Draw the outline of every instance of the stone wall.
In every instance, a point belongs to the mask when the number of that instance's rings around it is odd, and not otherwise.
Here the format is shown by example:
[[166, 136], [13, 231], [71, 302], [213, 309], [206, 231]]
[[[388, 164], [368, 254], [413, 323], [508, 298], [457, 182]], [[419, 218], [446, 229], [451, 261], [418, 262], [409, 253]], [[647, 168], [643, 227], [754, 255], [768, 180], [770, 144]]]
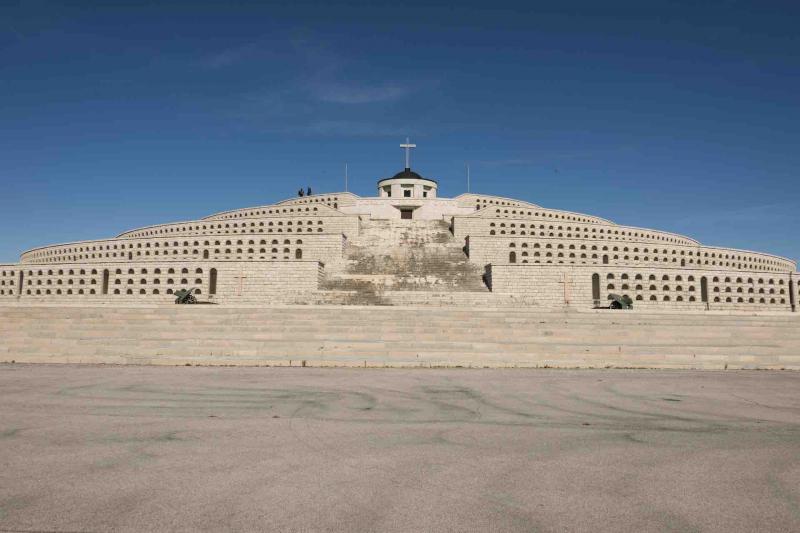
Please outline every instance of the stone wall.
[[[238, 219], [244, 219], [281, 216], [298, 216], [302, 215], [325, 216], [343, 216], [336, 208], [326, 204], [328, 202], [316, 203], [322, 200], [318, 197], [309, 197], [297, 198], [301, 203], [294, 203], [293, 199], [287, 200], [282, 203], [258, 207], [253, 207], [237, 209], [216, 213], [200, 219], [201, 222], [220, 221], [234, 221]], [[301, 205], [304, 201], [306, 205]]]
[[184, 263], [161, 261], [140, 262], [134, 266], [126, 263], [65, 264], [56, 266], [0, 265], [0, 301], [10, 302], [99, 303], [130, 302], [155, 303], [173, 303], [175, 291], [192, 288], [199, 300], [226, 303], [269, 304], [275, 302], [295, 301], [299, 295], [308, 294], [318, 289], [323, 273], [323, 266], [317, 261], [301, 261], [279, 262], [221, 261]]
[[223, 236], [166, 237], [113, 239], [51, 246], [28, 252], [22, 255], [22, 264], [54, 264], [84, 262], [97, 263], [123, 260], [135, 263], [160, 260], [171, 261], [234, 260], [255, 260], [278, 261], [309, 259], [325, 262], [341, 259], [344, 238], [342, 233], [281, 233], [274, 234], [242, 234]]
[[493, 205], [490, 200], [487, 204], [482, 206], [473, 216], [488, 218], [532, 218], [546, 220], [554, 222], [577, 222], [607, 224], [613, 224], [613, 222], [599, 217], [557, 209], [551, 209], [523, 202], [518, 201], [516, 205], [498, 205]]
[[499, 207], [504, 208], [508, 207], [539, 208], [536, 204], [515, 199], [489, 195], [470, 193], [464, 193], [454, 198], [458, 205], [462, 207], [466, 207], [477, 211], [482, 209]]
[[21, 265], [17, 264], [0, 264], [0, 301], [9, 300], [16, 297], [19, 293], [19, 272], [21, 269]]
[[[592, 276], [598, 275], [600, 305], [608, 306], [608, 294], [628, 295], [634, 302], [634, 309], [654, 310], [661, 309], [753, 311], [792, 311], [790, 291], [798, 292], [795, 275], [791, 274], [738, 272], [677, 268], [650, 268], [599, 266], [512, 264], [490, 265], [492, 291], [501, 294], [511, 294], [533, 305], [556, 308], [563, 307], [590, 309], [595, 305]], [[707, 289], [705, 298], [702, 290], [704, 277]]]
[[205, 236], [246, 234], [307, 233], [345, 233], [354, 231], [357, 227], [357, 219], [337, 212], [327, 215], [279, 215], [268, 217], [248, 218], [241, 220], [225, 220], [182, 222], [150, 226], [133, 230], [119, 234], [117, 238], [155, 237], [160, 236]]
[[359, 197], [351, 192], [340, 192], [336, 193], [314, 194], [310, 196], [295, 197], [280, 201], [274, 204], [234, 209], [213, 214], [201, 220], [229, 220], [243, 218], [255, 217], [277, 213], [294, 212], [313, 212], [321, 215], [330, 214], [336, 214], [339, 207], [353, 204]]
[[794, 262], [768, 254], [702, 246], [659, 243], [617, 237], [611, 240], [601, 235], [578, 239], [576, 235], [566, 234], [552, 236], [547, 235], [491, 236], [463, 232], [474, 230], [475, 218], [465, 223], [464, 219], [456, 217], [454, 224], [456, 239], [470, 238], [470, 258], [478, 264], [495, 263], [508, 263], [512, 261], [512, 251], [518, 263], [589, 264], [604, 264], [624, 266], [648, 266], [656, 268], [666, 266], [720, 270], [749, 270], [755, 272], [791, 272], [797, 268]]
[[373, 219], [401, 219], [399, 207], [414, 208], [413, 218], [420, 220], [440, 220], [444, 217], [448, 218], [458, 214], [467, 214], [473, 211], [469, 208], [460, 207], [451, 199], [427, 199], [394, 197], [390, 198], [360, 198], [354, 205], [341, 208], [343, 212]]

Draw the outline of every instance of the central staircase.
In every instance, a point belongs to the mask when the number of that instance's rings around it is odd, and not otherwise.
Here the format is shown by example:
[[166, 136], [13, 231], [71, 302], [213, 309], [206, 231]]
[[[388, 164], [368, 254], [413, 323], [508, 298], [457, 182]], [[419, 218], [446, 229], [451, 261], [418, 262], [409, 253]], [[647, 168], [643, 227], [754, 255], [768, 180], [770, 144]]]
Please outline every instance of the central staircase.
[[471, 305], [484, 303], [492, 297], [482, 279], [482, 269], [469, 261], [460, 243], [455, 241], [446, 222], [442, 220], [370, 220], [361, 222], [360, 233], [349, 241], [345, 247], [342, 261], [325, 264], [326, 277], [315, 297], [318, 304], [386, 305]]

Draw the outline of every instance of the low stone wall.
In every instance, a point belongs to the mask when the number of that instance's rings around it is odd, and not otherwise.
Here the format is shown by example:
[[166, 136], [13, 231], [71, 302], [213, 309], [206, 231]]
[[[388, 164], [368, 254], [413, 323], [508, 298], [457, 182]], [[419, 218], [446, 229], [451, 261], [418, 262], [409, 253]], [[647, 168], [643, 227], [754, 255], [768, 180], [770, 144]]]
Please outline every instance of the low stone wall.
[[174, 299], [173, 293], [181, 289], [193, 289], [200, 301], [230, 304], [242, 303], [267, 304], [274, 302], [292, 302], [302, 295], [308, 295], [319, 288], [324, 268], [318, 261], [301, 261], [270, 262], [242, 261], [207, 261], [186, 263], [166, 261], [141, 262], [135, 265], [116, 263], [42, 265], [26, 265], [14, 270], [0, 270], [0, 284], [0, 304], [16, 303], [87, 304], [103, 303], [115, 304], [128, 302], [150, 304], [171, 304]]
[[[499, 294], [511, 294], [541, 307], [588, 309], [594, 306], [592, 275], [598, 274], [600, 305], [608, 305], [608, 294], [629, 295], [634, 302], [634, 307], [649, 310], [720, 310], [746, 312], [759, 311], [792, 312], [791, 292], [796, 284], [791, 274], [676, 268], [626, 267], [605, 265], [492, 264], [490, 269], [492, 291]], [[707, 302], [703, 301], [703, 281], [705, 277]]]
[[651, 314], [633, 311], [546, 312], [517, 309], [323, 306], [230, 307], [173, 305], [157, 307], [80, 306], [76, 307], [0, 306], [0, 361], [65, 363], [274, 365], [528, 367], [636, 367], [722, 369], [729, 368], [800, 369], [800, 319], [797, 315], [745, 316], [716, 313], [694, 314]]

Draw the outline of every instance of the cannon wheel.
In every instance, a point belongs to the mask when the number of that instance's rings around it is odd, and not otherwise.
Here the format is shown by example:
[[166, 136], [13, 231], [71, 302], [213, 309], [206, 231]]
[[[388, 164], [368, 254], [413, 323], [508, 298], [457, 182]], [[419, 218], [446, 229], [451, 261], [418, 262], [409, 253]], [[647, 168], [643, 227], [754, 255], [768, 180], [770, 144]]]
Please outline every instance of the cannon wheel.
[[622, 309], [622, 306], [620, 302], [616, 301], [612, 301], [609, 307], [611, 309]]
[[191, 294], [190, 294], [186, 297], [185, 302], [187, 304], [196, 304], [197, 302], [197, 300], [195, 296]]

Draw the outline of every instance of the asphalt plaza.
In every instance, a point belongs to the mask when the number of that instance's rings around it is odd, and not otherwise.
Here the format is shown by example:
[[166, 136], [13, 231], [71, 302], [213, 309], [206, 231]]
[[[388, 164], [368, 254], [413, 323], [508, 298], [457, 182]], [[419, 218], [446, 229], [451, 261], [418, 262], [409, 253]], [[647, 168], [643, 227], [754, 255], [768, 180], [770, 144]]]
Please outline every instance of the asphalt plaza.
[[800, 522], [800, 372], [733, 371], [390, 369], [105, 366], [4, 364], [0, 374], [0, 531], [267, 531], [798, 531]]

